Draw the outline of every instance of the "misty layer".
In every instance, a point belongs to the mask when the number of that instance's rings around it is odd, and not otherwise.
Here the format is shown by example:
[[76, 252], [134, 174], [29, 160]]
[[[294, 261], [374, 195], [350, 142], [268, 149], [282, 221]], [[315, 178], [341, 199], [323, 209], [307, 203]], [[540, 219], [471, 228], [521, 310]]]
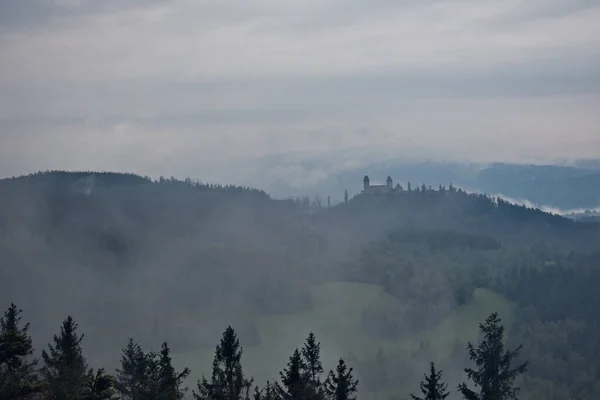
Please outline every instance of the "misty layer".
[[435, 360], [451, 390], [466, 379], [463, 369], [469, 364], [465, 344], [478, 338], [478, 323], [492, 312], [501, 311], [510, 347], [523, 343], [522, 357], [532, 362], [519, 384], [529, 397], [552, 392], [553, 399], [594, 398], [600, 394], [597, 375], [600, 347], [598, 301], [600, 227], [594, 222], [580, 222], [443, 185], [433, 189], [425, 185], [379, 194], [360, 194], [334, 206], [318, 199], [275, 200], [261, 190], [170, 179], [153, 180], [129, 174], [51, 172], [0, 181], [0, 304], [16, 303], [25, 310], [34, 342], [45, 344], [65, 317], [72, 314], [86, 336], [85, 349], [90, 364], [105, 366], [109, 372], [119, 367], [118, 351], [132, 336], [143, 349], [157, 349], [166, 340], [175, 365], [209, 376], [214, 349], [226, 325], [235, 327], [248, 360], [244, 370], [262, 384], [279, 379], [277, 371], [289, 358], [290, 350], [303, 341], [306, 332], [314, 331], [323, 343], [323, 365], [334, 370], [340, 356], [355, 369], [361, 398], [402, 397], [416, 391], [430, 362]]

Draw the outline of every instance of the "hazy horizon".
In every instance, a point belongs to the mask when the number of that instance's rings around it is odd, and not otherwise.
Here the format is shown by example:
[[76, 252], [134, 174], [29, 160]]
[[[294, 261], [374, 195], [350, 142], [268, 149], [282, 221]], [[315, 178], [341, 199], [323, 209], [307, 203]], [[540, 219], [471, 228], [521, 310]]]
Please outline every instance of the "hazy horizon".
[[206, 1], [144, 1], [34, 0], [25, 2], [9, 0], [0, 5], [0, 176], [10, 176], [47, 169], [128, 171], [153, 176], [195, 177], [206, 181], [251, 184], [267, 179], [290, 179], [298, 185], [387, 158], [475, 162], [549, 162], [600, 157], [600, 118], [596, 111], [600, 102], [600, 4], [586, 0], [478, 1], [291, 1], [283, 3], [272, 0], [212, 2]]

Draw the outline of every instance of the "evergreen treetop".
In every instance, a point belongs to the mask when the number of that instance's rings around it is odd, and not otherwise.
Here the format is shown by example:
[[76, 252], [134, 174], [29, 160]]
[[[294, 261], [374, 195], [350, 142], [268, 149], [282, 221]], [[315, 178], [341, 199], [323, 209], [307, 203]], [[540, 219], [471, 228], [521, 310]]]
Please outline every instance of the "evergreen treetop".
[[229, 325], [223, 334], [220, 344], [216, 347], [213, 365], [211, 380], [209, 381], [203, 376], [197, 385], [199, 392], [193, 391], [193, 395], [195, 399], [212, 400], [232, 400], [249, 399], [250, 395], [250, 389], [254, 380], [245, 378], [241, 364], [241, 358], [243, 351], [240, 345], [237, 335], [232, 327]]
[[494, 312], [487, 317], [484, 323], [479, 324], [480, 330], [483, 334], [483, 340], [476, 349], [470, 342], [467, 347], [470, 359], [476, 363], [476, 369], [468, 368], [464, 369], [468, 377], [474, 384], [478, 391], [472, 390], [463, 382], [458, 388], [466, 400], [516, 400], [519, 388], [512, 386], [515, 378], [526, 371], [529, 362], [522, 363], [513, 369], [512, 364], [519, 355], [522, 345], [513, 351], [504, 349], [503, 339], [504, 335], [504, 327], [501, 323], [498, 313]]
[[340, 358], [336, 368], [336, 372], [330, 371], [325, 383], [325, 393], [328, 400], [356, 400], [356, 396], [358, 381], [352, 376], [353, 368], [348, 368], [344, 360]]
[[297, 400], [304, 399], [307, 393], [307, 384], [305, 377], [306, 365], [299, 350], [295, 349], [287, 364], [287, 368], [280, 372], [281, 383], [282, 385], [278, 387], [279, 395], [283, 400]]
[[87, 374], [87, 364], [83, 355], [82, 346], [83, 335], [77, 333], [78, 326], [70, 315], [63, 322], [61, 328], [60, 335], [54, 335], [54, 345], [48, 344], [48, 351], [42, 350], [42, 358], [44, 362], [41, 372], [46, 384], [47, 396], [50, 399], [62, 400], [63, 399], [76, 399], [80, 397], [85, 389], [85, 385]]
[[304, 366], [303, 377], [307, 387], [309, 397], [316, 399], [322, 398], [322, 387], [321, 376], [323, 372], [322, 363], [320, 359], [320, 343], [317, 341], [314, 333], [310, 332], [301, 351]]
[[448, 392], [447, 387], [447, 383], [442, 381], [442, 371], [438, 371], [436, 370], [434, 362], [431, 362], [429, 375], [425, 375], [424, 380], [420, 384], [420, 390], [424, 397], [419, 397], [412, 394], [410, 395], [412, 400], [443, 400], [448, 397], [450, 393]]
[[30, 324], [28, 323], [20, 327], [21, 316], [22, 310], [18, 309], [14, 303], [12, 303], [0, 320], [0, 399], [26, 399], [41, 392], [42, 387], [36, 375], [36, 367], [39, 361], [32, 356], [34, 351], [31, 337], [28, 334]]

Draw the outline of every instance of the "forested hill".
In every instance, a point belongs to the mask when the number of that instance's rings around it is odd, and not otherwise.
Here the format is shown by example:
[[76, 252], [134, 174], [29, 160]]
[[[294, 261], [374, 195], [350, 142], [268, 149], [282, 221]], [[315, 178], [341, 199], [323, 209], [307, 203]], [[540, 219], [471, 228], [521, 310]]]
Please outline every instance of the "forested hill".
[[540, 210], [510, 203], [504, 200], [481, 194], [470, 194], [460, 189], [440, 187], [435, 190], [424, 185], [410, 191], [399, 191], [380, 195], [360, 194], [348, 202], [325, 213], [325, 223], [343, 226], [351, 231], [362, 232], [369, 239], [378, 233], [400, 228], [409, 229], [439, 229], [467, 233], [490, 235], [506, 245], [519, 246], [541, 244], [551, 245], [564, 249], [576, 249], [584, 251], [596, 251], [600, 245], [600, 225], [588, 220], [577, 221], [557, 215], [547, 213]]
[[4, 226], [29, 222], [28, 228], [52, 233], [52, 237], [67, 235], [81, 239], [83, 234], [92, 236], [107, 250], [121, 255], [134, 250], [137, 236], [159, 232], [163, 235], [205, 234], [205, 240], [232, 240], [231, 235], [248, 239], [247, 234], [255, 238], [268, 237], [270, 246], [273, 240], [290, 243], [297, 239], [298, 228], [312, 227], [324, 235], [343, 231], [348, 239], [366, 241], [379, 237], [394, 229], [438, 229], [491, 235], [505, 244], [549, 244], [567, 249], [594, 250], [600, 243], [599, 224], [569, 219], [480, 194], [469, 194], [451, 186], [434, 189], [424, 186], [384, 195], [358, 195], [345, 204], [329, 207], [307, 199], [274, 200], [262, 190], [245, 187], [207, 184], [196, 181], [171, 178], [154, 181], [147, 177], [122, 173], [48, 171], [0, 181], [0, 220]]
[[400, 399], [415, 388], [428, 361], [439, 361], [452, 383], [463, 380], [465, 345], [478, 332], [469, 330], [489, 312], [500, 311], [513, 345], [524, 344], [523, 355], [533, 362], [521, 383], [529, 399], [596, 399], [600, 394], [600, 316], [597, 305], [600, 301], [600, 223], [580, 222], [481, 195], [469, 194], [451, 186], [432, 189], [424, 186], [385, 194], [360, 194], [332, 207], [307, 199], [275, 200], [259, 189], [205, 184], [190, 180], [160, 179], [156, 181], [131, 174], [56, 171], [0, 180], [0, 304], [21, 306], [36, 343], [47, 343], [67, 314], [74, 316], [85, 336], [85, 351], [91, 363], [112, 369], [118, 366], [119, 350], [131, 336], [145, 349], [155, 349], [167, 340], [176, 360], [197, 372], [208, 373], [214, 345], [225, 327], [233, 325], [247, 351], [255, 360], [248, 371], [262, 383], [279, 378], [276, 370], [307, 332], [313, 330], [339, 354], [355, 367], [360, 381], [359, 398]]
[[[112, 173], [51, 171], [15, 178], [0, 180], [0, 220], [4, 227], [18, 232], [24, 230], [45, 235], [47, 240], [59, 243], [68, 239], [86, 246], [98, 245], [95, 249], [114, 256], [139, 255], [144, 252], [143, 244], [154, 239], [160, 240], [188, 235], [200, 235], [203, 240], [217, 241], [226, 233], [239, 236], [250, 231], [257, 237], [271, 228], [276, 228], [276, 221], [286, 209], [286, 203], [274, 201], [263, 191], [246, 187], [205, 184], [188, 179], [183, 181], [172, 178], [153, 181], [149, 178], [130, 174]], [[229, 242], [234, 238], [230, 235], [226, 235]]]

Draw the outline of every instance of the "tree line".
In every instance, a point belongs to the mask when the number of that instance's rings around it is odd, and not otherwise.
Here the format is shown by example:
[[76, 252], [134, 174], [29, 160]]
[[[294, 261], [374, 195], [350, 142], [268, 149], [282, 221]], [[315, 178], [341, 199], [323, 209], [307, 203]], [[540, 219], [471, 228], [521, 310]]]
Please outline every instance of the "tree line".
[[[121, 354], [120, 366], [114, 375], [107, 374], [103, 368], [90, 368], [83, 354], [82, 342], [85, 335], [78, 333], [78, 325], [70, 315], [63, 321], [59, 333], [41, 354], [42, 364], [34, 355], [33, 342], [28, 332], [30, 324], [21, 322], [22, 310], [12, 303], [0, 319], [0, 400], [32, 399], [73, 400], [185, 400], [188, 389], [184, 384], [191, 372], [187, 367], [178, 372], [172, 364], [171, 351], [167, 343], [163, 342], [160, 351], [145, 351], [131, 337]], [[330, 370], [323, 381], [324, 370], [320, 356], [320, 343], [311, 331], [302, 347], [295, 349], [286, 366], [279, 374], [280, 380], [266, 383], [262, 388], [244, 374], [241, 361], [243, 351], [234, 328], [228, 326], [215, 350], [211, 376], [201, 376], [191, 394], [195, 400], [357, 400], [358, 381], [353, 374], [353, 369], [340, 357], [335, 370]], [[514, 350], [504, 350], [504, 327], [497, 313], [492, 313], [479, 327], [483, 338], [477, 346], [468, 343], [467, 348], [469, 356], [474, 365], [464, 370], [470, 382], [461, 384], [456, 388], [465, 400], [503, 400], [516, 399], [519, 389], [514, 383], [515, 379], [526, 371], [527, 362], [514, 365], [519, 356], [521, 345]], [[449, 396], [448, 384], [443, 381], [442, 371], [437, 369], [432, 360], [429, 371], [420, 385], [421, 396], [410, 394], [412, 400], [443, 400]]]

